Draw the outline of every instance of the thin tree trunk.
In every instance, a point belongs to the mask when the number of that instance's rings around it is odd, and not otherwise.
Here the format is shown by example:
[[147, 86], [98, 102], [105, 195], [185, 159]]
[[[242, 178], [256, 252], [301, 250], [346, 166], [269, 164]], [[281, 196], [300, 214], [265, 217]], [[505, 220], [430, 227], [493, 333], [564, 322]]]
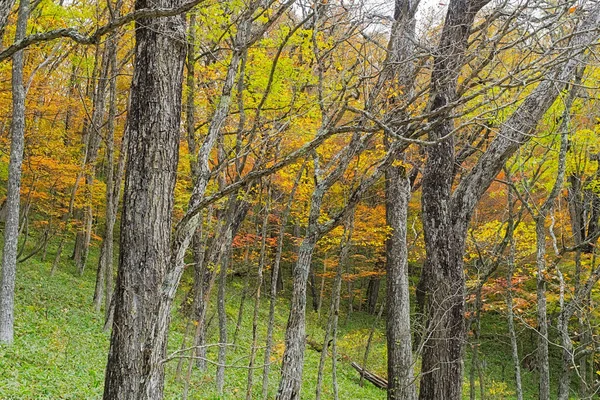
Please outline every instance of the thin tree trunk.
[[83, 275], [89, 254], [94, 218], [93, 207], [93, 185], [95, 177], [97, 160], [102, 137], [100, 130], [104, 119], [106, 96], [112, 59], [110, 52], [111, 41], [107, 41], [102, 52], [102, 58], [100, 63], [100, 46], [96, 44], [95, 60], [92, 77], [89, 82], [87, 92], [92, 102], [92, 112], [90, 120], [84, 121], [84, 130], [86, 138], [85, 187], [85, 199], [86, 203], [84, 209], [83, 230], [77, 233], [75, 246], [74, 259], [80, 275]]
[[[378, 313], [375, 321], [373, 325], [370, 330], [369, 335], [365, 349], [362, 365], [363, 370], [366, 370], [373, 337], [378, 323], [382, 316], [386, 306], [385, 302], [382, 302]], [[364, 379], [364, 374], [361, 374], [359, 384], [362, 388]]]
[[[242, 324], [245, 304], [248, 293], [249, 285], [250, 280], [248, 275], [250, 271], [249, 262], [249, 256], [251, 244], [248, 244], [245, 249], [243, 264], [244, 272], [246, 275], [244, 281], [244, 285], [241, 296], [239, 309], [234, 332], [232, 343], [236, 345], [239, 331]], [[259, 228], [257, 225], [257, 235], [259, 234], [258, 230]]]
[[[352, 211], [344, 222], [344, 231], [340, 248], [340, 255], [332, 292], [330, 309], [328, 315], [328, 321], [325, 333], [318, 370], [316, 390], [316, 400], [320, 400], [322, 394], [323, 374], [329, 346], [329, 344], [334, 342], [337, 331], [337, 325], [339, 309], [339, 300], [341, 292], [342, 275], [345, 267], [348, 262], [354, 224], [354, 214]], [[332, 371], [334, 398], [338, 400], [337, 374], [335, 360], [333, 360]]]
[[[336, 165], [333, 171], [326, 176], [321, 177], [316, 173], [315, 179], [317, 183], [312, 194], [308, 222], [304, 239], [298, 251], [298, 259], [293, 270], [293, 284], [291, 308], [285, 335], [285, 349], [283, 357], [281, 378], [276, 398], [282, 400], [292, 400], [300, 398], [301, 384], [304, 360], [304, 352], [305, 348], [307, 284], [311, 267], [312, 256], [318, 239], [323, 233], [318, 221], [324, 196], [334, 183], [338, 181], [355, 155], [365, 146], [368, 137], [362, 137], [355, 133], [351, 140], [336, 160]], [[320, 171], [316, 155], [314, 159], [315, 171]]]
[[9, 15], [14, 5], [16, 0], [7, 0], [0, 3], [0, 31], [4, 31], [8, 18]]
[[[97, 270], [95, 291], [93, 301], [96, 312], [99, 312], [102, 304], [104, 293], [109, 299], [110, 295], [108, 288], [112, 286], [113, 252], [114, 230], [119, 200], [117, 185], [120, 188], [121, 183], [120, 176], [115, 177], [114, 154], [114, 139], [116, 110], [117, 42], [116, 34], [112, 34], [106, 44], [104, 57], [107, 57], [107, 71], [106, 80], [110, 75], [109, 90], [109, 108], [106, 132], [106, 151], [107, 163], [106, 186], [106, 203], [104, 233]], [[120, 0], [115, 7], [116, 11], [120, 10]], [[122, 146], [121, 152], [122, 154], [124, 149]]]
[[269, 312], [269, 316], [267, 326], [267, 334], [264, 358], [263, 378], [262, 387], [262, 396], [263, 400], [267, 400], [268, 396], [268, 386], [272, 347], [273, 347], [273, 335], [275, 315], [275, 311], [280, 273], [280, 267], [283, 249], [283, 243], [285, 235], [285, 228], [287, 224], [295, 195], [305, 168], [304, 163], [297, 176], [289, 196], [287, 204], [282, 216], [279, 231], [275, 259], [272, 271]]
[[258, 343], [258, 323], [260, 307], [261, 291], [263, 283], [263, 271], [266, 260], [266, 239], [268, 232], [268, 220], [270, 212], [271, 198], [271, 190], [270, 183], [267, 183], [266, 199], [264, 209], [264, 217], [262, 223], [261, 240], [260, 257], [257, 275], [257, 285], [254, 300], [255, 298], [254, 304], [252, 328], [252, 340], [250, 352], [250, 357], [248, 365], [247, 385], [246, 394], [246, 400], [252, 400], [252, 392], [254, 368]]
[[[548, 323], [547, 316], [547, 300], [546, 296], [547, 274], [545, 255], [546, 255], [546, 233], [545, 222], [548, 214], [551, 210], [562, 188], [566, 169], [566, 158], [570, 125], [569, 122], [572, 103], [576, 94], [575, 86], [570, 88], [568, 96], [565, 102], [565, 109], [560, 129], [561, 136], [557, 176], [551, 191], [547, 198], [539, 209], [538, 214], [534, 217], [536, 232], [536, 254], [537, 276], [537, 311], [538, 333], [538, 349], [537, 353], [539, 374], [539, 400], [550, 400], [550, 376]], [[563, 388], [567, 393], [568, 398], [568, 388]]]
[[[6, 207], [7, 212], [4, 233], [4, 244], [2, 258], [2, 274], [0, 282], [0, 343], [12, 343], [14, 338], [14, 302], [19, 221], [20, 195], [22, 167], [24, 148], [25, 118], [25, 90], [23, 81], [24, 57], [23, 51], [19, 51], [13, 56], [12, 77], [12, 101], [13, 107], [11, 129], [11, 142]], [[29, 14], [29, 0], [20, 0], [19, 11], [15, 41], [25, 38]]]
[[484, 383], [482, 379], [479, 356], [479, 352], [481, 324], [482, 292], [483, 285], [478, 285], [475, 297], [474, 311], [473, 314], [473, 320], [469, 321], [471, 325], [475, 325], [474, 329], [472, 329], [473, 337], [471, 347], [472, 354], [471, 357], [471, 363], [469, 375], [470, 386], [469, 391], [470, 399], [475, 400], [476, 398], [475, 378], [477, 373], [479, 378], [479, 384], [481, 391], [481, 399], [484, 400]]
[[388, 360], [388, 400], [405, 400], [416, 399], [416, 390], [414, 382], [411, 327], [410, 316], [410, 303], [408, 267], [408, 250], [406, 241], [407, 229], [408, 205], [411, 194], [410, 182], [403, 167], [389, 167], [386, 175], [386, 222], [393, 230], [386, 243], [387, 291], [387, 300], [386, 329]]
[[[223, 249], [224, 255], [220, 265], [219, 276], [218, 296], [217, 303], [219, 326], [219, 341], [218, 362], [216, 374], [216, 381], [217, 393], [221, 396], [223, 393], [225, 378], [225, 371], [227, 348], [227, 317], [225, 307], [225, 299], [226, 285], [227, 271], [229, 264], [229, 260], [231, 256], [230, 251]], [[231, 243], [232, 238], [230, 237], [226, 238], [226, 243]]]
[[571, 373], [571, 369], [576, 366], [575, 362], [573, 345], [568, 331], [569, 325], [569, 318], [570, 316], [565, 313], [565, 283], [564, 278], [560, 270], [557, 270], [560, 282], [560, 290], [559, 301], [561, 312], [558, 323], [558, 331], [561, 339], [562, 351], [562, 359], [561, 368], [558, 385], [558, 400], [568, 400], [570, 396]]
[[[512, 192], [510, 188], [508, 193], [509, 227], [506, 229], [510, 229], [508, 262], [507, 275], [506, 301], [507, 307], [507, 319], [511, 348], [511, 352], [515, 375], [515, 388], [517, 400], [523, 400], [523, 394], [521, 372], [518, 344], [514, 321], [513, 288], [512, 282], [514, 275], [515, 265], [516, 245], [514, 237], [514, 223], [513, 206], [514, 202]], [[511, 179], [507, 169], [507, 181]]]
[[322, 305], [325, 289], [325, 278], [327, 271], [326, 263], [324, 261], [323, 264], [323, 268], [321, 280], [320, 285], [319, 293], [316, 310], [317, 314], [317, 319], [320, 319], [321, 315], [321, 311]]
[[[204, 228], [201, 227], [201, 231], [198, 234], [200, 240], [197, 240], [194, 251], [195, 261], [195, 287], [194, 300], [195, 304], [193, 310], [194, 316], [198, 324], [196, 329], [194, 345], [197, 346], [196, 355], [198, 358], [196, 364], [200, 371], [206, 371], [206, 349], [205, 344], [206, 324], [205, 320], [208, 307], [210, 288], [205, 287], [205, 281], [207, 274], [207, 266], [205, 260], [205, 256], [209, 234], [204, 232]], [[212, 205], [207, 211], [206, 220], [206, 230], [210, 229], [213, 213]], [[189, 363], [192, 364], [192, 359]]]
[[50, 276], [53, 276], [58, 268], [58, 265], [60, 262], [61, 257], [64, 244], [64, 237], [60, 240], [50, 272]]

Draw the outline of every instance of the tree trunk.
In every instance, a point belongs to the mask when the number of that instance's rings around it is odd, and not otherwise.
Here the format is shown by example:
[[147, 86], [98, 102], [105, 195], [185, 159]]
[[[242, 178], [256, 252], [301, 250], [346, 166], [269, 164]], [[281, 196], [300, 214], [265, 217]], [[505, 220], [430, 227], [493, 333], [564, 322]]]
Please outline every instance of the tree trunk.
[[244, 268], [244, 272], [242, 272], [246, 274], [244, 281], [244, 285], [242, 291], [235, 328], [232, 343], [236, 345], [239, 331], [242, 324], [246, 299], [248, 294], [249, 284], [250, 280], [248, 274], [250, 271], [248, 259], [249, 260], [250, 245], [246, 245], [245, 253], [242, 267]]
[[[362, 367], [363, 370], [367, 370], [368, 357], [369, 357], [372, 341], [377, 325], [383, 314], [385, 307], [385, 302], [382, 302], [378, 313], [375, 321], [370, 330], [363, 358]], [[359, 384], [362, 388], [364, 381], [364, 374], [361, 374]], [[416, 392], [415, 395], [416, 397]]]
[[367, 289], [367, 312], [371, 314], [375, 314], [376, 310], [377, 302], [378, 302], [381, 279], [379, 276], [371, 276], [369, 279]]
[[288, 202], [281, 218], [281, 223], [279, 229], [276, 254], [271, 277], [271, 286], [270, 295], [269, 316], [267, 326], [267, 334], [264, 358], [263, 378], [262, 387], [262, 396], [263, 400], [267, 400], [268, 396], [268, 386], [272, 347], [273, 345], [273, 335], [275, 315], [275, 309], [280, 279], [280, 269], [283, 247], [283, 243], [285, 235], [285, 228], [287, 224], [296, 192], [305, 168], [303, 164], [297, 176], [289, 196]]
[[[12, 101], [13, 107], [11, 129], [11, 144], [7, 190], [6, 209], [7, 214], [4, 232], [4, 244], [2, 258], [2, 274], [0, 282], [0, 343], [12, 343], [14, 336], [14, 304], [16, 269], [18, 241], [19, 219], [21, 177], [24, 148], [25, 118], [25, 90], [23, 82], [24, 56], [23, 51], [19, 51], [13, 56], [12, 77]], [[27, 22], [29, 15], [29, 0], [20, 0], [19, 11], [15, 41], [20, 40], [26, 36]], [[1, 20], [0, 23], [6, 22]]]
[[539, 400], [549, 400], [550, 394], [549, 360], [548, 349], [548, 328], [546, 298], [546, 284], [545, 247], [546, 243], [545, 230], [545, 218], [538, 216], [535, 221], [536, 225], [536, 244], [537, 250], [536, 254], [537, 264], [537, 312], [538, 332], [537, 353], [539, 376]]
[[266, 201], [264, 208], [264, 217], [262, 223], [261, 240], [260, 257], [257, 274], [257, 284], [256, 291], [254, 295], [253, 322], [252, 323], [252, 340], [250, 352], [250, 357], [248, 365], [247, 385], [246, 394], [246, 400], [252, 400], [252, 392], [254, 369], [254, 365], [256, 357], [256, 353], [258, 344], [258, 323], [260, 307], [261, 291], [263, 283], [263, 271], [266, 261], [266, 240], [268, 232], [268, 220], [270, 212], [271, 196], [271, 191], [270, 184], [267, 182]]
[[[97, 271], [95, 291], [93, 301], [96, 312], [100, 311], [104, 294], [110, 299], [112, 283], [114, 227], [116, 220], [119, 198], [121, 182], [119, 171], [115, 175], [114, 156], [114, 138], [116, 111], [116, 83], [117, 69], [116, 65], [117, 57], [117, 39], [114, 33], [109, 39], [106, 45], [104, 58], [107, 57], [107, 72], [106, 79], [110, 75], [109, 92], [109, 109], [106, 133], [106, 156], [107, 160], [106, 187], [106, 205], [104, 231]], [[120, 2], [114, 7], [118, 11], [120, 8]], [[124, 146], [121, 146], [121, 155], [123, 154]], [[127, 139], [123, 136], [123, 143]]]
[[[328, 314], [328, 321], [325, 333], [318, 370], [315, 400], [320, 400], [322, 393], [323, 374], [328, 351], [329, 345], [335, 343], [336, 339], [339, 308], [339, 303], [341, 292], [342, 275], [345, 267], [348, 262], [354, 224], [354, 214], [352, 211], [345, 221], [343, 234], [340, 247], [340, 255], [337, 269], [332, 291], [330, 310]], [[338, 392], [335, 353], [332, 352], [332, 373], [334, 400], [338, 400]]]
[[[508, 258], [506, 298], [507, 312], [508, 331], [510, 339], [511, 348], [511, 352], [515, 375], [515, 388], [517, 400], [523, 400], [523, 395], [520, 362], [517, 337], [514, 323], [513, 288], [512, 282], [514, 275], [515, 263], [516, 245], [514, 237], [514, 223], [513, 206], [514, 202], [511, 189], [509, 189], [508, 199], [509, 219], [509, 227], [506, 229], [510, 229], [509, 246], [509, 253]], [[510, 180], [510, 176], [507, 171], [507, 180]]]
[[[163, 398], [164, 372], [168, 319], [160, 311], [166, 274], [171, 262], [171, 232], [174, 191], [177, 169], [180, 132], [182, 79], [185, 56], [185, 20], [183, 16], [138, 20], [136, 24], [136, 53], [128, 125], [130, 138], [128, 143], [126, 177], [121, 228], [119, 268], [116, 287], [114, 319], [105, 380], [104, 399], [159, 399]], [[151, 3], [141, 0], [136, 3], [136, 10], [151, 7], [171, 8], [182, 4], [177, 0], [163, 0]]]
[[300, 398], [301, 381], [304, 361], [305, 338], [305, 322], [307, 284], [313, 252], [318, 238], [317, 223], [325, 190], [317, 185], [312, 196], [309, 221], [306, 233], [298, 252], [298, 258], [293, 273], [292, 303], [285, 334], [285, 349], [283, 358], [280, 384], [276, 398], [282, 400], [294, 400]]
[[[219, 340], [218, 363], [216, 373], [216, 381], [217, 393], [222, 396], [225, 380], [225, 376], [227, 345], [227, 317], [225, 307], [225, 298], [227, 271], [231, 255], [229, 250], [223, 249], [224, 254], [220, 264], [218, 293], [217, 304], [219, 324]], [[231, 237], [226, 238], [226, 242], [230, 244], [232, 239]]]
[[[437, 127], [429, 133], [430, 141], [440, 141], [428, 147], [422, 183], [422, 200], [424, 236], [426, 247], [425, 275], [427, 279], [427, 299], [426, 306], [427, 322], [426, 339], [423, 344], [422, 367], [422, 376], [419, 396], [420, 400], [458, 400], [462, 397], [463, 353], [463, 344], [465, 340], [464, 307], [465, 279], [463, 269], [463, 258], [468, 222], [454, 219], [450, 205], [455, 160], [452, 118], [445, 115], [440, 117]], [[469, 34], [477, 13], [488, 1], [452, 0], [449, 6], [431, 77], [433, 94], [430, 105], [432, 111], [441, 109], [456, 98], [456, 89], [458, 77], [465, 58]]]
[[411, 193], [410, 182], [403, 167], [390, 167], [386, 174], [386, 221], [392, 232], [386, 243], [387, 293], [386, 335], [387, 339], [388, 367], [388, 400], [407, 400], [416, 399], [416, 390], [414, 381], [410, 311], [410, 301], [408, 267], [408, 250], [406, 242], [407, 227], [408, 205]]
[[[15, 0], [7, 0], [0, 3], [0, 32], [3, 32], [7, 22], [8, 18], [9, 15], [15, 3]], [[21, 39], [25, 36], [21, 37], [19, 38]]]

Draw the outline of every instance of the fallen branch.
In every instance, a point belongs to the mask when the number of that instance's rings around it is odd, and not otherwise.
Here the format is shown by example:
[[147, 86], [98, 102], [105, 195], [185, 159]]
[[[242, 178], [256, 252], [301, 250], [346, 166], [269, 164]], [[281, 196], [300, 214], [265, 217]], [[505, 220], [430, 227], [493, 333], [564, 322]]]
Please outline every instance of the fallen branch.
[[388, 387], [388, 381], [385, 379], [373, 373], [366, 370], [361, 367], [355, 362], [351, 362], [351, 366], [358, 371], [361, 376], [365, 379], [370, 382], [377, 387], [386, 391]]

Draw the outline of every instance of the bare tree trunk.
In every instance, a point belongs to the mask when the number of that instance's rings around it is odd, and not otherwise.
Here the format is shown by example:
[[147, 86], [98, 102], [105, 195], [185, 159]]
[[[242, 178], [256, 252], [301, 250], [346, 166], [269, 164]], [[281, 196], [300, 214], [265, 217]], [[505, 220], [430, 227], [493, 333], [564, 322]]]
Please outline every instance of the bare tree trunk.
[[473, 335], [471, 346], [471, 364], [469, 374], [470, 387], [469, 388], [469, 395], [471, 400], [476, 400], [476, 385], [475, 378], [477, 373], [479, 377], [479, 384], [481, 392], [481, 399], [483, 400], [485, 392], [484, 387], [483, 377], [481, 373], [481, 369], [479, 357], [479, 353], [481, 325], [482, 293], [483, 284], [477, 286], [477, 290], [475, 296], [475, 301], [472, 319], [468, 322], [471, 326], [475, 325], [476, 326], [472, 329]]
[[[112, 287], [114, 226], [116, 221], [121, 181], [119, 174], [115, 177], [114, 154], [114, 138], [116, 111], [117, 43], [116, 34], [112, 34], [106, 44], [104, 57], [107, 58], [107, 71], [105, 79], [109, 79], [109, 108], [106, 132], [106, 155], [107, 159], [106, 190], [106, 203], [104, 232], [97, 270], [95, 291], [93, 301], [96, 312], [100, 311], [105, 291], [107, 298], [110, 298], [109, 287]], [[117, 13], [121, 6], [120, 0], [115, 7]], [[122, 145], [121, 154], [123, 154], [124, 147]], [[127, 140], [124, 136], [123, 141]]]
[[256, 291], [254, 295], [254, 304], [252, 328], [252, 340], [250, 352], [250, 357], [248, 365], [247, 385], [246, 394], [246, 400], [252, 400], [252, 392], [254, 368], [258, 343], [258, 324], [260, 304], [261, 294], [261, 290], [263, 282], [263, 271], [266, 260], [266, 239], [268, 232], [268, 220], [270, 212], [271, 196], [271, 190], [270, 183], [267, 183], [266, 199], [264, 209], [264, 217], [262, 223], [261, 240], [260, 257], [257, 275], [257, 282]]
[[[462, 397], [463, 347], [465, 334], [464, 317], [464, 302], [465, 284], [463, 261], [467, 227], [462, 220], [456, 227], [450, 204], [455, 159], [454, 150], [454, 139], [450, 134], [453, 128], [453, 119], [443, 116], [437, 128], [429, 133], [429, 139], [435, 141], [447, 136], [451, 137], [427, 148], [427, 159], [423, 173], [422, 193], [423, 224], [426, 247], [425, 273], [428, 278], [427, 319], [427, 339], [423, 342], [422, 371], [419, 398], [423, 400], [458, 400]], [[471, 1], [457, 0], [450, 2], [431, 78], [433, 96], [430, 102], [431, 110], [441, 109], [456, 98], [457, 79], [464, 61], [471, 27], [478, 12], [488, 1]]]
[[314, 155], [315, 173], [315, 186], [311, 199], [310, 209], [306, 233], [298, 252], [298, 258], [293, 273], [293, 287], [290, 313], [285, 336], [285, 349], [283, 357], [281, 378], [276, 398], [282, 400], [291, 400], [300, 398], [301, 383], [304, 360], [306, 320], [307, 283], [311, 267], [312, 256], [317, 242], [324, 231], [318, 221], [324, 196], [334, 183], [338, 181], [355, 155], [363, 149], [369, 136], [362, 137], [355, 132], [351, 140], [338, 156], [333, 170], [322, 177], [318, 157]]
[[560, 129], [561, 136], [557, 176], [553, 187], [548, 197], [539, 209], [538, 214], [534, 217], [536, 230], [536, 253], [537, 275], [537, 311], [538, 333], [538, 350], [537, 354], [538, 358], [539, 380], [539, 400], [550, 400], [550, 368], [548, 343], [549, 345], [547, 310], [546, 285], [547, 274], [545, 257], [546, 253], [546, 232], [545, 223], [548, 213], [552, 210], [554, 203], [562, 188], [566, 169], [566, 157], [568, 146], [570, 110], [576, 92], [572, 87], [565, 102], [565, 110], [563, 114], [563, 120]]
[[408, 250], [406, 242], [408, 209], [408, 204], [411, 194], [410, 182], [403, 167], [390, 167], [386, 174], [386, 222], [393, 230], [386, 243], [387, 273], [387, 300], [386, 329], [388, 360], [388, 400], [405, 400], [416, 399], [416, 391], [414, 379], [410, 314], [410, 303], [408, 265]]
[[[76, 195], [81, 179], [83, 175], [83, 170], [85, 166], [85, 155], [80, 168], [80, 169], [76, 176], [74, 184], [71, 190], [69, 205], [67, 213], [63, 215], [62, 220], [65, 224], [69, 221], [73, 214], [75, 203]], [[63, 236], [60, 240], [59, 244], [51, 270], [49, 275], [53, 276], [57, 269], [59, 264], [64, 246], [65, 237]], [[69, 130], [68, 129], [70, 122], [70, 110], [67, 110], [65, 121], [65, 130]]]
[[[373, 337], [376, 329], [377, 323], [381, 318], [385, 309], [385, 302], [382, 302], [374, 324], [372, 326], [370, 330], [369, 335], [365, 349], [362, 365], [363, 370], [366, 370]], [[359, 384], [362, 388], [364, 379], [364, 374], [361, 374]]]
[[[247, 275], [244, 280], [244, 285], [241, 296], [239, 309], [234, 332], [232, 343], [235, 345], [237, 343], [237, 339], [240, 327], [241, 327], [243, 318], [245, 302], [248, 294], [249, 283], [250, 279]], [[249, 259], [250, 245], [247, 245], [245, 250], [244, 259], [243, 263], [244, 273], [249, 274]]]
[[560, 293], [559, 300], [561, 312], [558, 323], [558, 329], [561, 340], [562, 350], [562, 357], [561, 370], [558, 385], [558, 400], [568, 400], [570, 395], [571, 373], [571, 369], [576, 366], [575, 362], [573, 345], [568, 331], [569, 323], [568, 317], [570, 317], [565, 311], [565, 281], [561, 271], [557, 269], [560, 282]]
[[[514, 235], [513, 195], [510, 188], [508, 195], [509, 225], [510, 232], [509, 243], [509, 249], [507, 275], [506, 301], [507, 307], [507, 316], [508, 328], [511, 346], [511, 352], [515, 375], [515, 388], [517, 400], [523, 400], [523, 393], [518, 343], [515, 329], [514, 318], [513, 293], [513, 286], [512, 282], [514, 275], [515, 263], [516, 245]], [[509, 172], [507, 172], [507, 180], [510, 180]]]
[[[209, 297], [207, 295], [208, 288], [205, 288], [205, 279], [207, 275], [207, 266], [205, 260], [205, 256], [208, 238], [209, 234], [204, 232], [204, 228], [199, 232], [197, 232], [197, 239], [194, 252], [195, 262], [195, 287], [194, 300], [195, 304], [193, 309], [194, 315], [198, 324], [196, 329], [194, 345], [197, 346], [196, 354], [198, 358], [196, 364], [200, 371], [205, 371], [206, 367], [206, 349], [205, 344], [206, 322], [206, 315], [208, 308]], [[206, 229], [210, 229], [213, 213], [213, 207], [210, 207], [207, 212], [206, 219]], [[190, 360], [190, 367], [191, 369], [192, 360]]]
[[[316, 229], [309, 228], [300, 248], [298, 255], [298, 260], [294, 269], [293, 279], [292, 304], [291, 309], [293, 310], [290, 314], [286, 330], [286, 345], [283, 362], [282, 373], [282, 377], [277, 398], [282, 400], [286, 399], [300, 399], [299, 394], [301, 383], [303, 364], [305, 340], [305, 320], [306, 298], [306, 287], [312, 256], [316, 242]], [[320, 208], [322, 196], [315, 196], [317, 197], [313, 202], [311, 207]]]
[[4, 29], [6, 25], [8, 17], [15, 3], [15, 0], [7, 0], [0, 3], [0, 31], [4, 31]]
[[[24, 57], [23, 51], [19, 51], [13, 56], [12, 77], [12, 101], [13, 107], [11, 129], [11, 142], [6, 207], [7, 212], [4, 233], [4, 244], [2, 258], [2, 274], [0, 282], [0, 343], [12, 343], [14, 336], [14, 302], [19, 222], [20, 194], [22, 167], [24, 148], [25, 118], [25, 90], [23, 81]], [[20, 0], [19, 11], [15, 40], [20, 40], [25, 37], [29, 15], [29, 0]], [[0, 24], [6, 22], [5, 16], [4, 21], [0, 20]]]
[[[185, 20], [183, 16], [140, 20], [136, 22], [136, 53], [128, 125], [130, 138], [128, 143], [126, 177], [121, 230], [119, 268], [116, 287], [114, 320], [105, 380], [104, 400], [130, 399], [133, 395], [138, 399], [162, 399], [164, 383], [164, 361], [166, 349], [168, 318], [158, 311], [164, 296], [164, 281], [171, 262], [171, 230], [174, 189], [177, 172], [183, 67], [185, 59]], [[181, 4], [179, 0], [163, 0], [151, 3], [141, 0], [136, 3], [136, 9], [151, 7], [171, 8]]]
[[273, 336], [275, 313], [275, 306], [276, 304], [281, 261], [283, 248], [283, 242], [285, 235], [285, 228], [287, 224], [295, 195], [306, 165], [303, 165], [297, 176], [291, 191], [289, 197], [286, 207], [281, 218], [281, 222], [279, 230], [275, 259], [272, 271], [271, 280], [270, 302], [269, 309], [269, 317], [267, 325], [267, 334], [264, 358], [263, 378], [262, 387], [262, 396], [263, 400], [267, 400], [268, 396], [268, 384], [272, 350], [273, 344]]
[[[335, 341], [335, 336], [337, 333], [337, 325], [339, 309], [339, 301], [341, 289], [342, 276], [344, 268], [348, 261], [354, 223], [354, 214], [350, 213], [344, 224], [344, 231], [340, 248], [340, 255], [332, 292], [330, 310], [328, 314], [328, 321], [325, 333], [318, 370], [316, 390], [316, 400], [320, 400], [322, 392], [323, 374], [328, 351], [329, 345]], [[335, 360], [333, 360], [333, 366], [332, 371], [334, 398], [338, 400], [337, 374]]]
[[55, 256], [50, 273], [51, 276], [53, 276], [58, 268], [58, 266], [61, 257], [64, 244], [64, 238], [61, 238]]
[[326, 263], [323, 263], [323, 267], [321, 280], [320, 285], [319, 294], [317, 302], [316, 310], [317, 314], [317, 318], [320, 319], [321, 315], [321, 311], [322, 305], [325, 289], [325, 278], [327, 271]]
[[[230, 251], [223, 249], [224, 255], [220, 265], [219, 276], [218, 296], [217, 303], [219, 326], [219, 340], [218, 363], [216, 373], [216, 385], [218, 394], [222, 396], [223, 392], [225, 379], [225, 371], [227, 347], [227, 319], [225, 307], [225, 297], [226, 285], [227, 271], [229, 264], [229, 260], [231, 256]], [[231, 243], [232, 237], [226, 238], [227, 243]]]
[[367, 303], [367, 312], [371, 314], [375, 314], [376, 313], [378, 298], [379, 300], [379, 294], [381, 279], [379, 276], [370, 276], [367, 287], [367, 293], [366, 297]]

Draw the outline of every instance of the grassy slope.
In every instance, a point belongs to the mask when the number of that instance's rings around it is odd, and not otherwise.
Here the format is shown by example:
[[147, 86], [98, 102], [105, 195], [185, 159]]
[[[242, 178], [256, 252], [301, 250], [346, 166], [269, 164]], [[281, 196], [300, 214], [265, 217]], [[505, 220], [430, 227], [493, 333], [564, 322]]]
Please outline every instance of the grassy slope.
[[[49, 276], [51, 261], [43, 263], [34, 258], [18, 266], [16, 305], [16, 334], [14, 346], [0, 348], [0, 399], [93, 399], [101, 397], [109, 335], [102, 332], [103, 318], [92, 310], [91, 303], [94, 287], [93, 257], [83, 278], [78, 277], [71, 262], [66, 260], [53, 278]], [[338, 370], [340, 399], [385, 399], [384, 392], [367, 384], [361, 388], [358, 384], [358, 376], [347, 361], [340, 360]], [[243, 366], [247, 364], [248, 349], [251, 342], [251, 315], [252, 299], [246, 302], [246, 311], [236, 347], [229, 351], [228, 364]], [[214, 387], [215, 366], [211, 366], [205, 375], [195, 370], [191, 380], [189, 399], [218, 399]], [[248, 369], [244, 368], [229, 368], [226, 373], [225, 398], [232, 399], [242, 398], [245, 394]], [[313, 398], [320, 353], [307, 349], [303, 398]], [[167, 364], [166, 399], [181, 398], [183, 384], [175, 380], [176, 359]], [[369, 322], [362, 320], [352, 322], [341, 331], [350, 333], [348, 340], [340, 339], [341, 350], [348, 350], [357, 339], [356, 329], [367, 336]], [[281, 355], [284, 330], [288, 312], [286, 301], [281, 299], [277, 308], [276, 348]], [[232, 284], [229, 289], [231, 296], [228, 301], [229, 334], [232, 338], [239, 301], [240, 286]], [[168, 352], [176, 350], [181, 344], [184, 322], [175, 314]], [[259, 344], [263, 347], [268, 315], [268, 305], [266, 300], [261, 303]], [[270, 383], [270, 397], [274, 397], [279, 377], [278, 359], [273, 365]], [[331, 364], [329, 360], [325, 374], [323, 398], [331, 398]], [[308, 331], [314, 338], [322, 337], [322, 329], [315, 317], [309, 320]], [[256, 399], [262, 383], [262, 369], [256, 369], [254, 376]], [[210, 342], [217, 342], [216, 316], [209, 329]], [[372, 357], [381, 361], [382, 343], [380, 339]], [[216, 361], [216, 349], [211, 349], [210, 358]], [[259, 352], [256, 364], [261, 365], [263, 356]]]
[[[0, 347], [0, 399], [93, 399], [101, 397], [109, 334], [102, 332], [103, 318], [92, 311], [91, 302], [94, 286], [94, 273], [95, 257], [91, 260], [87, 271], [83, 278], [78, 277], [71, 262], [66, 260], [53, 278], [49, 276], [51, 261], [43, 263], [34, 258], [18, 266], [15, 345], [10, 347]], [[346, 324], [344, 314], [340, 319], [338, 378], [341, 399], [384, 399], [386, 393], [366, 383], [363, 388], [358, 385], [358, 374], [349, 366], [349, 360], [361, 361], [369, 331], [375, 321], [372, 316], [356, 313]], [[485, 356], [485, 369], [486, 399], [513, 399], [513, 375], [504, 319], [494, 315], [486, 317], [481, 348]], [[251, 329], [252, 299], [248, 299], [236, 347], [229, 348], [228, 365], [245, 366], [251, 341]], [[275, 347], [276, 359], [273, 364], [270, 382], [270, 398], [274, 397], [279, 377], [279, 365], [288, 310], [287, 301], [281, 297], [277, 305]], [[218, 399], [214, 387], [215, 366], [210, 366], [204, 375], [195, 369], [191, 379], [189, 399]], [[244, 368], [229, 368], [226, 373], [225, 399], [244, 398], [248, 370]], [[313, 399], [320, 353], [307, 348], [304, 372], [303, 398]], [[383, 335], [383, 324], [379, 321], [370, 356], [369, 369], [385, 375], [385, 341]], [[235, 281], [229, 285], [227, 308], [230, 341], [232, 337], [240, 299], [241, 283]], [[166, 399], [181, 398], [183, 384], [175, 379], [176, 360], [167, 363]], [[314, 340], [322, 340], [327, 317], [318, 318], [312, 311], [308, 316], [308, 333]], [[175, 312], [169, 346], [169, 353], [179, 348], [183, 337], [184, 323]], [[259, 344], [263, 347], [268, 315], [268, 304], [266, 298], [261, 302], [259, 334]], [[535, 398], [536, 388], [535, 374], [524, 370], [525, 398]], [[332, 398], [331, 379], [331, 358], [327, 364], [323, 389], [323, 399]], [[254, 372], [254, 394], [258, 399], [262, 380], [262, 368]], [[209, 342], [218, 342], [216, 315], [209, 328]], [[216, 361], [216, 348], [210, 348], [209, 357]], [[523, 353], [534, 348], [524, 340]], [[465, 368], [468, 375], [470, 356], [467, 352]], [[465, 380], [465, 398], [468, 398], [468, 376]], [[262, 364], [263, 355], [259, 351], [256, 364]]]

